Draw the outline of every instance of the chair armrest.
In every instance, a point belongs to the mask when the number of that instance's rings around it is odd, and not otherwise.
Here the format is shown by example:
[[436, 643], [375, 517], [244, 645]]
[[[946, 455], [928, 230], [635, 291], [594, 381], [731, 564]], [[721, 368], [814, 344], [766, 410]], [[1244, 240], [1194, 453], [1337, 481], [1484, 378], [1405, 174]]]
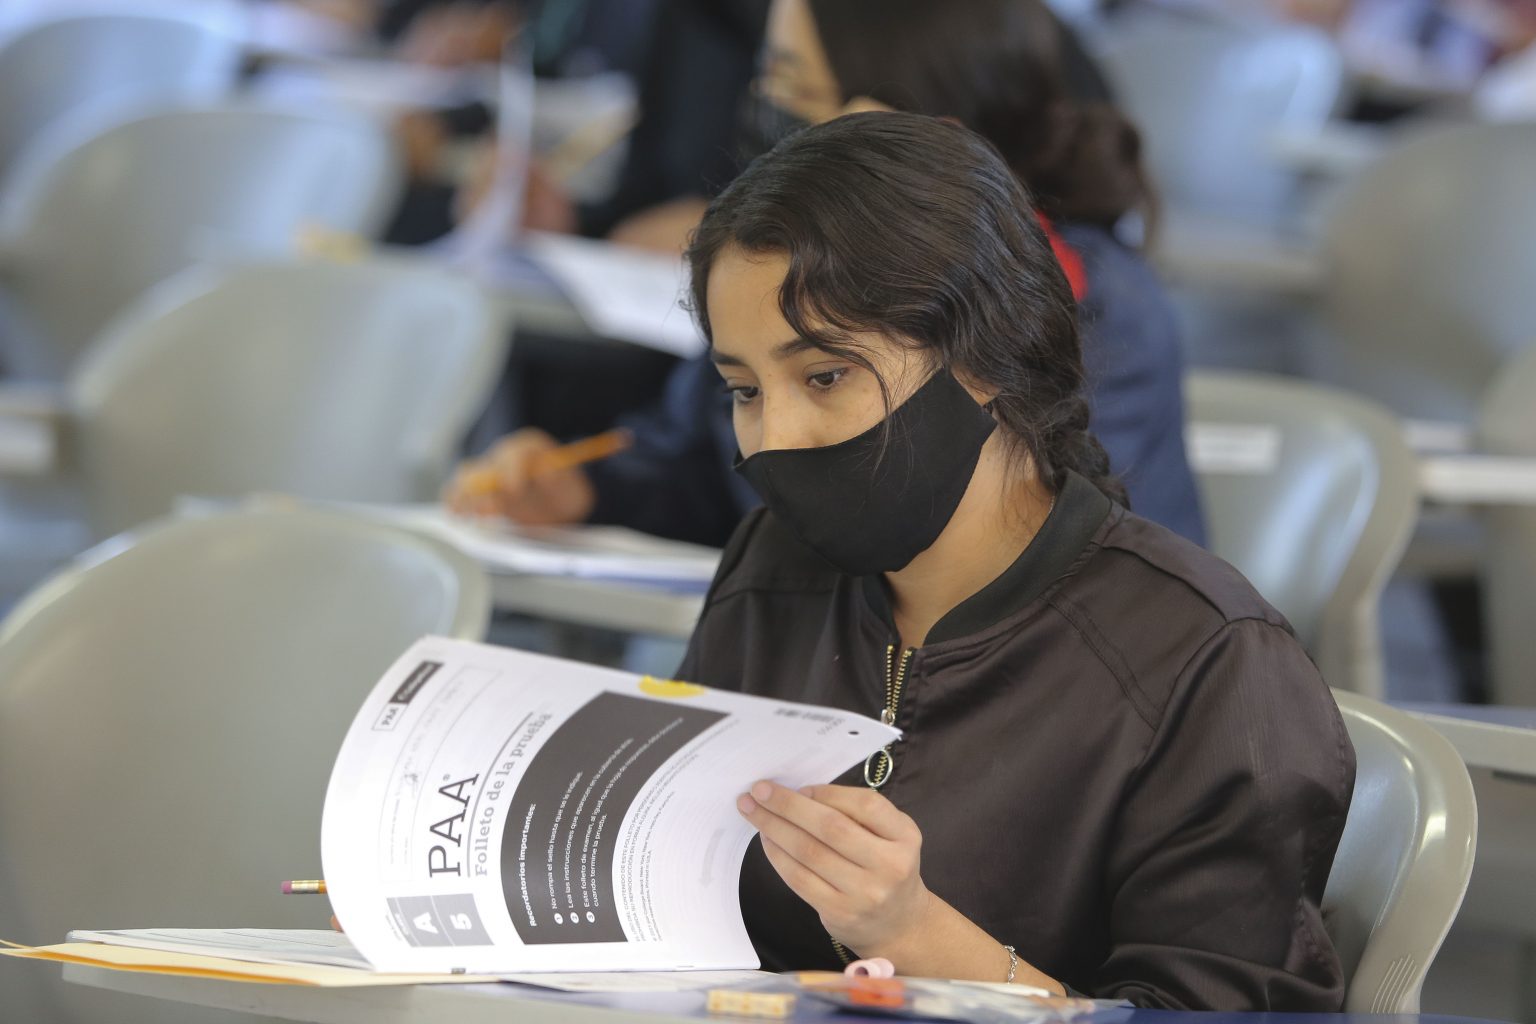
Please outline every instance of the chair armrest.
[[60, 468], [62, 463], [60, 437], [68, 413], [63, 394], [56, 388], [43, 385], [0, 385], [0, 476], [38, 476], [50, 474]]

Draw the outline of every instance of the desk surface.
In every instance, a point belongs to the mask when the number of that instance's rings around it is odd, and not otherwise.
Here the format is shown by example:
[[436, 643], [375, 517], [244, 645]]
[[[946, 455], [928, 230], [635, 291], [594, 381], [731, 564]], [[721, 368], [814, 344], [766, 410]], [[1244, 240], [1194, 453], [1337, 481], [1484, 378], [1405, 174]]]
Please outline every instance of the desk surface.
[[1424, 720], [1448, 739], [1469, 766], [1488, 769], [1514, 776], [1536, 780], [1536, 708], [1406, 702], [1391, 702], [1395, 706]]
[[675, 592], [657, 588], [564, 577], [529, 575], [490, 571], [493, 602], [498, 609], [530, 615], [542, 619], [627, 632], [688, 639], [703, 607], [703, 595]]
[[[215, 1008], [239, 1010], [317, 1024], [507, 1024], [620, 1024], [624, 1022], [695, 1021], [708, 1019], [702, 1011], [703, 993], [600, 995], [569, 995], [505, 985], [459, 985], [346, 989], [325, 989], [128, 973], [78, 965], [65, 965], [62, 970], [67, 981], [99, 988]], [[1472, 1018], [1426, 1015], [1176, 1013], [1164, 1011], [1135, 1011], [1117, 1019], [1128, 1024], [1482, 1024]], [[831, 1024], [870, 1024], [873, 1018], [827, 1014], [813, 1019]]]

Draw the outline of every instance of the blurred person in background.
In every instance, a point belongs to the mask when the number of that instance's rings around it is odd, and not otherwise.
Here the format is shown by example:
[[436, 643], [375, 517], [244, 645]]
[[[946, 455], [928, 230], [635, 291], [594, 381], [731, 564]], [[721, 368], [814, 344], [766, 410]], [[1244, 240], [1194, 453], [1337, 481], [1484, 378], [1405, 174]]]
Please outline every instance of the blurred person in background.
[[[1064, 28], [1039, 0], [977, 0], [945, 6], [923, 0], [775, 0], [745, 132], [749, 150], [761, 151], [802, 125], [828, 120], [846, 111], [888, 108], [950, 117], [986, 136], [1038, 197], [1060, 261], [1073, 282], [1085, 338], [1094, 432], [1104, 443], [1138, 513], [1200, 543], [1205, 530], [1183, 444], [1182, 356], [1177, 326], [1164, 292], [1140, 256], [1115, 238], [1113, 229], [1125, 216], [1151, 207], [1137, 133], [1112, 106], [1074, 97], [1065, 70]], [[535, 475], [529, 469], [557, 441], [542, 431], [527, 428], [500, 441], [486, 456], [465, 465], [445, 493], [450, 506], [463, 513], [503, 516], [522, 523], [616, 523], [666, 537], [719, 546], [759, 499], [730, 469], [736, 454], [728, 401], [707, 358], [685, 362], [672, 375], [662, 404], [625, 422], [636, 439], [630, 451], [583, 469]], [[615, 239], [643, 226], [652, 244], [677, 247], [697, 220], [701, 201], [681, 200], [639, 215], [614, 230]], [[492, 494], [469, 484], [490, 470], [499, 484]]]

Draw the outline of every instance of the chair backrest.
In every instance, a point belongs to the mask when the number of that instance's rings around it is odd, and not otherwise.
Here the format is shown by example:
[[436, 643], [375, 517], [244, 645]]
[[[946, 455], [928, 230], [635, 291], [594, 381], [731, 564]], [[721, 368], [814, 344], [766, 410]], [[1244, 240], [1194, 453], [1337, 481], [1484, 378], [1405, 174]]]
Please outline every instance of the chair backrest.
[[386, 127], [367, 115], [331, 108], [307, 112], [236, 106], [163, 111], [123, 121], [62, 152], [32, 151], [2, 198], [9, 291], [38, 340], [6, 355], [12, 374], [60, 380], [74, 359], [116, 313], [151, 286], [194, 264], [292, 254], [301, 228], [312, 227], [370, 236], [379, 230], [398, 189], [398, 157]]
[[[1378, 608], [1381, 590], [1397, 565], [1418, 516], [1417, 465], [1394, 418], [1370, 402], [1332, 390], [1292, 380], [1234, 373], [1196, 372], [1189, 377], [1186, 394], [1193, 462], [1207, 518], [1210, 549], [1240, 570], [1266, 598], [1286, 616], [1332, 686], [1381, 697], [1384, 680]], [[1232, 457], [1233, 438], [1241, 449]]]
[[1141, 130], [1149, 167], [1163, 199], [1171, 209], [1271, 224], [1284, 215], [1294, 199], [1295, 181], [1273, 156], [1274, 136], [1279, 129], [1304, 129], [1322, 125], [1336, 108], [1343, 82], [1342, 61], [1331, 38], [1309, 27], [1249, 17], [1200, 17], [1150, 12], [1144, 16], [1127, 15], [1112, 23], [1096, 48], [1124, 109]]
[[501, 371], [508, 335], [480, 289], [458, 275], [415, 261], [381, 259], [347, 264], [300, 262], [190, 271], [156, 289], [114, 324], [83, 360], [69, 387], [74, 452], [94, 533], [104, 537], [167, 512], [180, 495], [235, 497], [258, 491], [275, 491], [311, 499], [399, 503], [434, 499]]
[[0, 112], [0, 183], [29, 146], [54, 129], [80, 134], [122, 112], [176, 103], [206, 103], [223, 99], [233, 87], [239, 69], [240, 47], [236, 38], [199, 18], [126, 11], [114, 14], [75, 15], [33, 24], [0, 44]]
[[1477, 839], [1477, 808], [1469, 772], [1451, 744], [1431, 727], [1398, 710], [1358, 695], [1335, 691], [1356, 754], [1357, 772], [1353, 798], [1321, 907], [1349, 981], [1344, 1010], [1353, 1013], [1418, 1013], [1422, 985], [1434, 958], [1461, 905], [1472, 869]]
[[[456, 551], [414, 533], [339, 514], [302, 510], [249, 512], [155, 524], [88, 567], [72, 569], [44, 584], [0, 625], [0, 914], [8, 938], [40, 944], [62, 940], [68, 928], [163, 926], [325, 927], [325, 907], [277, 896], [277, 880], [318, 870], [321, 807], [335, 753], [356, 709], [384, 669], [413, 641], [426, 633], [480, 639], [489, 617], [488, 585], [481, 570]], [[191, 1022], [207, 1017], [161, 1005], [139, 1007], [62, 983], [57, 972], [7, 959], [0, 970], [7, 1019], [79, 1024]]]
[[1509, 359], [1536, 339], [1536, 288], [1531, 288], [1531, 268], [1536, 265], [1536, 188], [1531, 188], [1532, 168], [1536, 168], [1536, 123], [1518, 124], [1465, 124], [1427, 130], [1398, 145], [1343, 190], [1327, 224], [1328, 289], [1325, 301], [1327, 332], [1311, 356], [1311, 374], [1372, 396], [1403, 416], [1473, 422], [1482, 394]]
[[[1536, 644], [1531, 636], [1536, 623], [1536, 507], [1510, 504], [1489, 507], [1484, 516], [1488, 532], [1482, 569], [1492, 702], [1536, 707]], [[1477, 434], [1481, 451], [1536, 460], [1536, 339], [1527, 349], [1508, 362], [1484, 400]]]

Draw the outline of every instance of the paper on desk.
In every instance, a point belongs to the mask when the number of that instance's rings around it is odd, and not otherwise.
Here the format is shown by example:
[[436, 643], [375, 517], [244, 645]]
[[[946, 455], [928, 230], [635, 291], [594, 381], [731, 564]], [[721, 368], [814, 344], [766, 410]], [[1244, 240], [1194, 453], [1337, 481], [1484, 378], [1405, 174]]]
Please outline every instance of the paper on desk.
[[119, 930], [71, 930], [67, 937], [69, 942], [91, 942], [153, 950], [220, 957], [259, 963], [325, 965], [358, 969], [372, 969], [344, 934], [331, 929], [268, 929], [246, 928], [209, 929], [148, 928]]
[[529, 256], [552, 276], [593, 331], [603, 336], [646, 346], [686, 358], [703, 353], [705, 344], [690, 314], [678, 303], [686, 283], [685, 266], [679, 259], [602, 241], [545, 233], [529, 233], [526, 237]]
[[721, 553], [715, 549], [657, 538], [619, 527], [588, 526], [549, 528], [521, 528], [498, 522], [477, 522], [453, 516], [437, 505], [359, 507], [363, 511], [438, 537], [490, 569], [538, 575], [561, 576], [693, 589], [707, 585], [714, 576]]
[[409, 110], [450, 108], [494, 96], [493, 79], [484, 69], [444, 69], [398, 61], [351, 59], [336, 59], [310, 64], [284, 64], [269, 69], [253, 82], [253, 90], [264, 99], [285, 102], [334, 104], [381, 113]]
[[[245, 964], [325, 966], [371, 972], [371, 966], [345, 934], [329, 929], [260, 929], [254, 928], [198, 929], [151, 928], [123, 930], [74, 930], [68, 934], [68, 943], [101, 943], [151, 952], [170, 953], [238, 961]], [[678, 992], [744, 984], [762, 979], [764, 971], [690, 971], [686, 972], [612, 972], [503, 975], [495, 980], [566, 992]], [[245, 968], [224, 964], [219, 969], [239, 971]], [[100, 949], [91, 951], [98, 958], [104, 954]], [[486, 975], [475, 980], [494, 980]]]
[[747, 970], [694, 971], [561, 973], [519, 974], [501, 975], [501, 981], [565, 992], [682, 992], [721, 987], [732, 987], [755, 982], [771, 975], [767, 972]]
[[497, 977], [430, 973], [386, 973], [319, 964], [270, 964], [230, 958], [89, 942], [68, 942], [50, 946], [0, 950], [1, 955], [145, 973], [168, 974], [251, 982], [299, 984], [323, 987], [353, 987], [448, 983], [495, 982]]
[[864, 716], [655, 679], [488, 645], [431, 637], [418, 642], [391, 667], [365, 701], [342, 744], [327, 792], [322, 823], [322, 863], [333, 908], [357, 947], [378, 970], [489, 973], [610, 970], [719, 970], [757, 966], [742, 920], [737, 889], [740, 864], [753, 833], [734, 802], [756, 779], [771, 778], [791, 787], [828, 781], [899, 736], [899, 732]]

